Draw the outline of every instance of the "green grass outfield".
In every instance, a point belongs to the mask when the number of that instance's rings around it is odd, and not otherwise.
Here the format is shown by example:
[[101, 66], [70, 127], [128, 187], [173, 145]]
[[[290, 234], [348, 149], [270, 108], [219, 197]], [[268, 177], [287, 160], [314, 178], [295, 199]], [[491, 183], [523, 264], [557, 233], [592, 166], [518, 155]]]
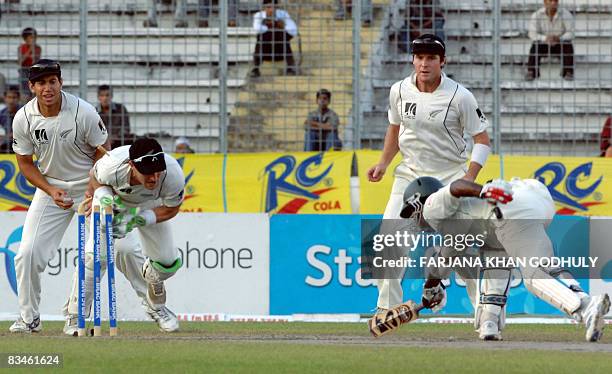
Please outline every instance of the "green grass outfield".
[[340, 372], [469, 373], [491, 373], [512, 372], [535, 373], [612, 373], [612, 331], [598, 344], [584, 342], [583, 327], [575, 325], [508, 325], [504, 334], [505, 342], [480, 342], [469, 324], [413, 324], [404, 326], [396, 333], [377, 339], [371, 338], [364, 323], [306, 323], [182, 322], [180, 333], [168, 334], [160, 332], [153, 323], [139, 322], [120, 322], [120, 336], [115, 338], [78, 338], [63, 336], [61, 332], [62, 322], [46, 322], [42, 334], [16, 335], [8, 333], [9, 322], [0, 322], [0, 353], [63, 353], [63, 372], [74, 372], [84, 370], [88, 372], [227, 372]]

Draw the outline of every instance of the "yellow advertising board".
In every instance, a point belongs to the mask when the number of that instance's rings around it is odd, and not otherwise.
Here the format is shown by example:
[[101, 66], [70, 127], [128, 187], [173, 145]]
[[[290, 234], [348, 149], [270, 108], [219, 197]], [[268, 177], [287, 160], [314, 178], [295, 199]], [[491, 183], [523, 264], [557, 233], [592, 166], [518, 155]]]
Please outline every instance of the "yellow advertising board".
[[353, 152], [329, 152], [323, 153], [305, 152], [287, 153], [229, 154], [227, 160], [225, 179], [227, 206], [227, 212], [307, 213], [323, 213], [338, 214], [351, 213], [350, 196], [350, 172]]
[[185, 199], [181, 207], [181, 212], [224, 212], [223, 185], [223, 165], [225, 156], [220, 154], [196, 154], [178, 155], [173, 155], [182, 167], [185, 177]]
[[[350, 199], [350, 176], [353, 151], [319, 153], [312, 152], [239, 154], [219, 155], [175, 155], [183, 168], [186, 183], [185, 200], [181, 210], [187, 212], [242, 212], [350, 214], [352, 210]], [[557, 213], [562, 214], [599, 215], [612, 216], [612, 185], [605, 176], [612, 175], [612, 160], [603, 158], [509, 156], [491, 156], [477, 181], [481, 183], [487, 180], [502, 177], [536, 178], [546, 184], [557, 205]], [[395, 158], [382, 181], [375, 183], [367, 181], [367, 170], [379, 161], [380, 151], [361, 150], [356, 152], [360, 185], [360, 213], [365, 214], [383, 214], [393, 182], [393, 170], [400, 160], [400, 155]], [[26, 210], [29, 206], [35, 190], [18, 170], [14, 155], [0, 155], [0, 211]]]
[[[484, 169], [480, 172], [477, 182], [483, 183], [487, 180], [503, 177], [508, 180], [513, 177], [540, 179], [547, 186], [556, 204], [558, 214], [576, 215], [600, 215], [607, 216], [612, 215], [612, 182], [604, 177], [612, 175], [612, 161], [604, 158], [514, 156], [495, 156], [490, 156]], [[357, 151], [360, 180], [360, 201], [362, 214], [383, 214], [387, 202], [393, 181], [392, 170], [391, 166], [381, 183], [372, 183], [367, 181], [367, 170], [378, 161], [381, 151]], [[392, 166], [399, 164], [399, 157], [395, 158]]]
[[[379, 161], [381, 151], [365, 150], [356, 151], [358, 164], [360, 187], [360, 214], [383, 214], [390, 194], [394, 179], [394, 173], [395, 167], [401, 162], [401, 155], [398, 153], [387, 170], [385, 175], [381, 181], [374, 183], [368, 181], [367, 171]], [[485, 167], [479, 175], [478, 181], [481, 182], [498, 177], [500, 168], [500, 161], [498, 156], [490, 156]]]
[[382, 151], [366, 150], [356, 150], [359, 176], [360, 200], [360, 214], [383, 214], [392, 188], [394, 177], [393, 172], [395, 168], [401, 161], [401, 155], [398, 153], [388, 168], [382, 180], [375, 183], [368, 181], [367, 171], [379, 161]]
[[[174, 155], [184, 171], [186, 184], [185, 193], [185, 201], [182, 206], [182, 211], [193, 212], [223, 212], [223, 195], [222, 176], [224, 155]], [[35, 189], [19, 171], [14, 155], [0, 155], [0, 211], [10, 211], [27, 210], [33, 197]]]
[[558, 214], [595, 215], [602, 215], [607, 216], [612, 215], [612, 182], [607, 177], [612, 176], [612, 161], [604, 158], [550, 157], [503, 156], [503, 173], [505, 180], [513, 177], [534, 178], [541, 180], [548, 188], [556, 204]]

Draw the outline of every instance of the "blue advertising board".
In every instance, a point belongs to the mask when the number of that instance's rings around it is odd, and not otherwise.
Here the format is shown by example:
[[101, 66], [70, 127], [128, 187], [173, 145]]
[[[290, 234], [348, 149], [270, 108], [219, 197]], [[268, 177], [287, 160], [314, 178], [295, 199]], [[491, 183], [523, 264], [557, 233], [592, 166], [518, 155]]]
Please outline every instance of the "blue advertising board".
[[[270, 314], [281, 315], [300, 313], [370, 313], [376, 308], [377, 292], [374, 279], [362, 279], [360, 266], [361, 244], [361, 218], [381, 218], [375, 216], [343, 215], [273, 215], [270, 222]], [[557, 255], [572, 255], [589, 256], [584, 251], [588, 246], [589, 222], [587, 217], [557, 216], [548, 230]], [[523, 285], [520, 278], [513, 281], [507, 311], [512, 314], [524, 313], [531, 314], [561, 314], [552, 307], [530, 294]], [[447, 290], [448, 302], [441, 314], [472, 314], [473, 310], [466, 293], [463, 281], [452, 276]], [[404, 299], [418, 300], [421, 296], [422, 279], [403, 279]], [[584, 289], [588, 291], [588, 276], [577, 274]]]

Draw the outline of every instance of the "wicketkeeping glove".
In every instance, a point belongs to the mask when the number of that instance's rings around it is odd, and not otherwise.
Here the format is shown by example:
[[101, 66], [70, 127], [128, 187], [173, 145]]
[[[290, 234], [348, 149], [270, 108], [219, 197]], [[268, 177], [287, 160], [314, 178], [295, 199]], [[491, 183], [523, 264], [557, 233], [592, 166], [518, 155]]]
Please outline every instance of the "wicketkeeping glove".
[[480, 194], [480, 198], [487, 200], [490, 203], [494, 205], [498, 203], [505, 204], [510, 203], [513, 199], [513, 194], [512, 185], [505, 181], [500, 179], [496, 179], [485, 184], [482, 188]]
[[142, 227], [156, 223], [156, 216], [152, 209], [142, 209], [138, 207], [128, 208], [115, 215], [113, 221], [113, 230], [114, 237], [118, 239], [124, 237], [136, 227]]

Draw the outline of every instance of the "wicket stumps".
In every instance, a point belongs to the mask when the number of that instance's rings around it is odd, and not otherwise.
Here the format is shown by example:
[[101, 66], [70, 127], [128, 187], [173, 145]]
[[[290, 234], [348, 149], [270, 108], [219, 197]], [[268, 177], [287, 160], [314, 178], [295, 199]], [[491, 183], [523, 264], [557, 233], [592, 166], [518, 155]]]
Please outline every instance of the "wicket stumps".
[[[101, 251], [100, 246], [101, 240], [101, 213], [104, 212], [105, 232], [105, 236], [107, 247], [106, 253], [108, 285], [109, 316], [110, 336], [117, 336], [117, 311], [116, 304], [114, 244], [112, 226], [113, 217], [112, 204], [105, 204], [102, 211], [99, 205], [94, 205], [92, 209], [93, 241], [93, 307], [94, 321], [93, 336], [102, 336], [101, 323], [101, 291], [100, 287], [101, 275]], [[78, 233], [79, 237], [78, 248], [78, 286], [79, 288], [78, 293], [79, 297], [78, 304], [78, 336], [86, 336], [85, 321], [85, 317], [87, 313], [85, 299], [86, 290], [85, 279], [85, 217], [84, 210], [79, 207], [78, 222]]]

